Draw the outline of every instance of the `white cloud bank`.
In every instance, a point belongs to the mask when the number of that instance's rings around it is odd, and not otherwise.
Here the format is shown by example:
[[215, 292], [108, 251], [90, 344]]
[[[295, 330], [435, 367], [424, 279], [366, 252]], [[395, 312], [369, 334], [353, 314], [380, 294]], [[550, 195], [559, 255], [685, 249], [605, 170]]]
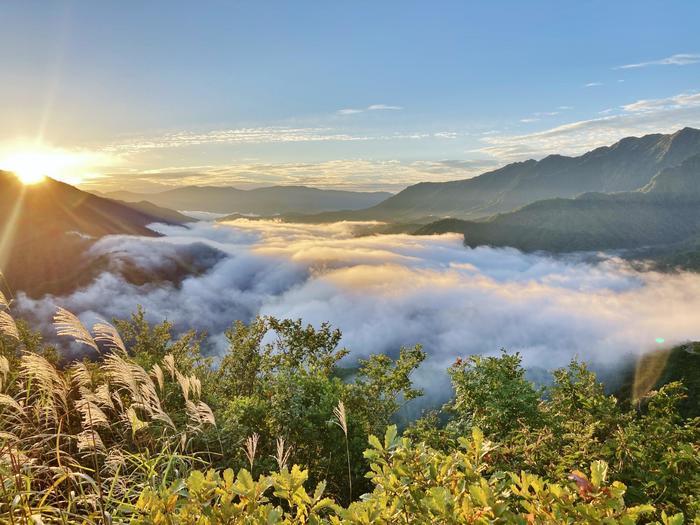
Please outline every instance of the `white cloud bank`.
[[[170, 319], [181, 329], [193, 327], [207, 330], [214, 348], [223, 349], [223, 331], [236, 319], [248, 319], [259, 313], [302, 319], [316, 325], [327, 320], [343, 331], [343, 343], [357, 357], [379, 352], [394, 352], [402, 345], [423, 344], [430, 357], [418, 377], [419, 384], [444, 392], [444, 370], [457, 356], [497, 352], [502, 348], [523, 353], [525, 364], [549, 369], [566, 364], [575, 355], [593, 362], [600, 371], [616, 366], [624, 357], [653, 349], [659, 336], [671, 344], [698, 338], [697, 313], [700, 309], [700, 275], [687, 273], [669, 275], [652, 272], [638, 273], [614, 257], [586, 263], [583, 257], [559, 258], [524, 254], [512, 249], [464, 248], [458, 235], [423, 237], [404, 235], [356, 236], [367, 224], [343, 223], [316, 226], [253, 221], [238, 221], [224, 225], [198, 224], [188, 230], [163, 226], [164, 238], [154, 239], [118, 236], [103, 239], [94, 246], [95, 254], [108, 254], [114, 259], [131, 259], [141, 267], [155, 269], [187, 251], [190, 258], [208, 258], [213, 266], [204, 274], [188, 277], [179, 285], [130, 285], [115, 271], [103, 273], [93, 284], [68, 296], [35, 300], [19, 297], [19, 310], [48, 320], [57, 305], [64, 306], [91, 322], [95, 316], [125, 318], [141, 303], [152, 320]], [[211, 247], [227, 254], [225, 258], [212, 258]]]

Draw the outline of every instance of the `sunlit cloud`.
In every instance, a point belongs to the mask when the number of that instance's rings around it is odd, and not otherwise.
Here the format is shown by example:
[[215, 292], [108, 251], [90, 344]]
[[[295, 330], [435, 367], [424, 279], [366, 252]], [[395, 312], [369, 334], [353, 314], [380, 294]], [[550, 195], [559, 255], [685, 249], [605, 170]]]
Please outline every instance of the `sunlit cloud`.
[[469, 178], [495, 166], [498, 161], [481, 157], [471, 160], [414, 161], [353, 159], [344, 159], [315, 163], [274, 163], [251, 162], [220, 166], [195, 166], [179, 167], [173, 166], [150, 170], [110, 172], [101, 178], [87, 181], [80, 187], [102, 191], [126, 189], [134, 191], [154, 191], [189, 185], [234, 186], [242, 189], [274, 185], [304, 185], [327, 189], [342, 189], [362, 191], [399, 191], [408, 185], [426, 181], [435, 182]]
[[[433, 391], [442, 389], [445, 368], [459, 355], [499, 352], [500, 347], [522, 352], [526, 365], [548, 368], [564, 366], [574, 355], [606, 370], [630, 356], [658, 347], [655, 339], [662, 336], [669, 345], [698, 338], [697, 311], [700, 307], [700, 276], [690, 273], [668, 274], [635, 271], [621, 260], [600, 256], [596, 259], [580, 255], [558, 258], [522, 253], [514, 249], [464, 248], [461, 236], [357, 235], [373, 223], [339, 223], [319, 226], [243, 220], [220, 225], [196, 224], [190, 228], [158, 227], [167, 237], [152, 239], [124, 236], [105, 237], [95, 245], [91, 255], [112, 261], [111, 267], [88, 286], [68, 296], [32, 300], [20, 295], [17, 308], [46, 321], [47, 330], [56, 304], [66, 307], [88, 319], [128, 316], [141, 303], [153, 320], [170, 319], [180, 331], [191, 328], [193, 319], [210, 334], [209, 349], [217, 352], [226, 347], [224, 332], [235, 319], [248, 320], [258, 313], [299, 319], [317, 325], [327, 320], [344, 332], [343, 344], [352, 350], [351, 359], [374, 353], [395, 353], [401, 345], [424, 344], [429, 357], [419, 376], [419, 382]], [[187, 252], [188, 259], [211, 262], [208, 270], [189, 277], [177, 285], [168, 283], [139, 285], [127, 283], [119, 268], [126, 261], [156, 272]], [[223, 255], [212, 259], [212, 248]]]
[[595, 87], [599, 87], [604, 85], [603, 83], [599, 82], [590, 82], [584, 85], [584, 87], [588, 88]]
[[663, 66], [668, 65], [683, 66], [693, 64], [700, 63], [700, 54], [693, 54], [685, 53], [683, 54], [677, 54], [661, 59], [629, 64], [619, 66], [613, 69], [634, 69], [652, 66]]
[[160, 135], [137, 137], [108, 145], [102, 149], [107, 153], [132, 155], [151, 150], [169, 149], [215, 145], [240, 145], [263, 144], [298, 143], [352, 142], [388, 141], [455, 138], [456, 132], [447, 131], [427, 132], [423, 131], [374, 134], [351, 133], [324, 127], [295, 128], [289, 127], [261, 127], [257, 128], [242, 128], [207, 131], [203, 132], [181, 131], [166, 133]]

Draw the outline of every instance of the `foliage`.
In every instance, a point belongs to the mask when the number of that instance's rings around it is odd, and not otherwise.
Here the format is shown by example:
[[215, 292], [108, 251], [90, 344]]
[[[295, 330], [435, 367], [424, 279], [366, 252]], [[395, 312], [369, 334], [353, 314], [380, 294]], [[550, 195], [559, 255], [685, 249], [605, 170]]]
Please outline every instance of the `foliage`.
[[682, 418], [679, 408], [686, 397], [684, 386], [674, 381], [647, 395], [631, 409], [607, 392], [586, 365], [575, 360], [566, 368], [554, 371], [552, 384], [544, 390], [542, 397], [534, 396], [535, 388], [525, 380], [519, 356], [504, 354], [499, 357], [475, 357], [457, 364], [450, 370], [455, 386], [455, 399], [446, 406], [445, 412], [450, 418], [445, 424], [434, 414], [415, 422], [407, 433], [414, 439], [450, 450], [463, 434], [463, 429], [477, 425], [488, 430], [487, 435], [498, 440], [500, 446], [492, 452], [492, 462], [496, 470], [525, 470], [557, 480], [568, 473], [586, 469], [592, 461], [605, 461], [609, 466], [609, 477], [629, 487], [626, 497], [629, 504], [653, 503], [671, 516], [683, 511], [687, 517], [700, 519], [700, 418]]
[[486, 434], [494, 439], [503, 440], [523, 426], [531, 427], [539, 425], [541, 420], [539, 409], [540, 394], [530, 382], [525, 379], [525, 371], [520, 365], [520, 354], [509, 355], [505, 352], [499, 357], [470, 356], [465, 360], [459, 359], [449, 370], [455, 392], [454, 400], [445, 408], [454, 415], [449, 424], [454, 433], [461, 434], [474, 426], [482, 428]]
[[609, 395], [587, 366], [578, 362], [553, 373], [553, 383], [542, 391], [526, 380], [519, 354], [469, 358], [449, 368], [456, 396], [446, 407], [417, 421], [401, 435], [391, 423], [402, 404], [420, 395], [410, 377], [426, 356], [420, 347], [402, 349], [397, 357], [373, 356], [361, 361], [351, 377], [341, 378], [340, 362], [348, 351], [339, 347], [341, 334], [326, 324], [317, 329], [293, 320], [259, 318], [247, 325], [238, 322], [228, 333], [229, 350], [216, 365], [200, 355], [198, 334], [190, 333], [173, 340], [169, 323], [150, 326], [141, 310], [115, 329], [103, 322], [88, 330], [77, 317], [62, 309], [55, 317], [58, 331], [99, 352], [95, 359], [62, 364], [55, 350], [10, 316], [8, 303], [0, 296], [0, 500], [0, 523], [36, 523], [235, 524], [240, 523], [379, 524], [408, 523], [583, 523], [628, 524], [640, 522], [679, 525], [687, 518], [700, 523], [700, 420], [684, 417], [678, 409], [685, 397], [684, 387], [675, 381], [649, 393], [631, 408]]

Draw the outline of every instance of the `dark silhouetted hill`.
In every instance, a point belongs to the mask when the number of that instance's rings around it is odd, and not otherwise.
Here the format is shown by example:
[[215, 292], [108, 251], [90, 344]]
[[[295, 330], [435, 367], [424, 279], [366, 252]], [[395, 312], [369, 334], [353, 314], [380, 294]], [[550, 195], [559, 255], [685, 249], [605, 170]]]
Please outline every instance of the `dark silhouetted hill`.
[[26, 186], [20, 183], [12, 173], [0, 171], [0, 219], [2, 226], [0, 237], [0, 268], [11, 291], [24, 290], [30, 293], [58, 292], [72, 288], [86, 276], [85, 261], [82, 255], [95, 239], [111, 234], [129, 234], [149, 236], [157, 236], [147, 225], [157, 222], [179, 223], [180, 215], [143, 204], [137, 206], [127, 205], [87, 193], [69, 185], [50, 179], [36, 185]]

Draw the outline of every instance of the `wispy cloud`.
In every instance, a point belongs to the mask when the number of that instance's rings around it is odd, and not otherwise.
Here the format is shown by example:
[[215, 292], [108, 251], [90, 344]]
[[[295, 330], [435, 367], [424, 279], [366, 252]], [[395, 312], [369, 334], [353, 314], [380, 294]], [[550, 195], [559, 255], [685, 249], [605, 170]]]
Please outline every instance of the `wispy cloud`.
[[604, 84], [600, 82], [591, 82], [586, 84], [583, 86], [587, 88], [603, 86]]
[[363, 108], [346, 108], [338, 110], [337, 113], [340, 115], [349, 115], [368, 112], [375, 111], [397, 111], [405, 109], [400, 106], [393, 105], [379, 104], [374, 104]]
[[672, 65], [681, 66], [700, 63], [700, 54], [693, 54], [686, 53], [682, 54], [677, 54], [661, 59], [642, 62], [623, 65], [613, 69], [631, 69], [642, 68], [652, 66], [657, 66]]
[[260, 127], [258, 128], [243, 128], [215, 130], [201, 132], [181, 131], [166, 133], [161, 135], [136, 137], [116, 143], [105, 146], [102, 151], [113, 153], [137, 153], [142, 151], [219, 144], [259, 144], [321, 142], [348, 142], [377, 141], [456, 138], [457, 133], [450, 131], [426, 132], [422, 131], [389, 133], [385, 134], [354, 134], [331, 128], [314, 127], [310, 128], [275, 127]]
[[685, 93], [665, 98], [641, 100], [615, 108], [619, 112], [614, 114], [610, 111], [602, 117], [570, 123], [534, 133], [515, 135], [491, 135], [480, 138], [487, 145], [475, 151], [479, 153], [491, 155], [503, 163], [535, 157], [541, 157], [554, 152], [565, 154], [579, 154], [597, 147], [608, 145], [627, 136], [655, 133], [669, 133], [685, 126], [700, 127], [700, 93]]
[[399, 191], [408, 185], [426, 181], [436, 182], [470, 178], [494, 167], [498, 162], [493, 159], [485, 159], [483, 157], [471, 160], [456, 160], [416, 161], [347, 159], [313, 163], [279, 163], [243, 162], [229, 165], [191, 166], [180, 167], [174, 166], [151, 170], [113, 172], [98, 179], [89, 181], [81, 187], [88, 190], [109, 191], [127, 189], [134, 191], [158, 191], [180, 186], [193, 185], [232, 186], [243, 188], [277, 185], [303, 185], [331, 189], [345, 189], [363, 191]]
[[560, 111], [545, 111], [543, 112], [534, 112], [531, 116], [520, 119], [520, 123], [532, 123], [540, 121], [544, 118], [549, 117], [560, 115]]

